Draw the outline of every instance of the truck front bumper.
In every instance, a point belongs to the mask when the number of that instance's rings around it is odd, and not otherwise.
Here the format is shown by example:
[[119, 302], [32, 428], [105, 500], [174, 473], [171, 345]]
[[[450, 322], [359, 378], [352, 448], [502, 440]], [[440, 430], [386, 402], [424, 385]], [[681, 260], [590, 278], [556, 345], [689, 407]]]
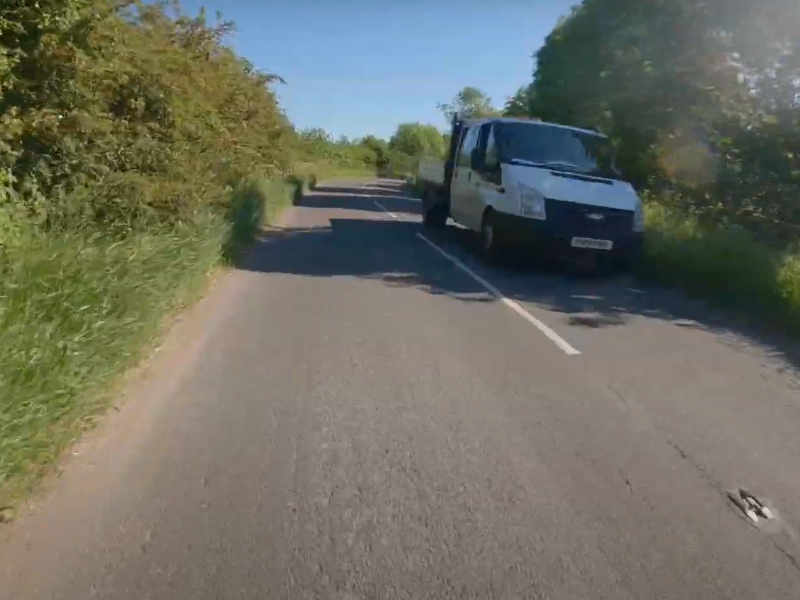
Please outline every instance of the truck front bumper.
[[[633, 213], [629, 211], [615, 211], [612, 216], [607, 215], [614, 209], [594, 209], [591, 214], [604, 214], [604, 221], [593, 221], [585, 217], [577, 218], [564, 218], [561, 214], [550, 220], [537, 220], [497, 211], [493, 213], [495, 228], [498, 239], [510, 244], [530, 246], [541, 252], [566, 257], [578, 256], [587, 254], [608, 255], [621, 258], [631, 258], [636, 256], [642, 248], [643, 234], [633, 231]], [[613, 243], [611, 250], [583, 248], [573, 246], [574, 238], [587, 238], [591, 240], [607, 240]]]

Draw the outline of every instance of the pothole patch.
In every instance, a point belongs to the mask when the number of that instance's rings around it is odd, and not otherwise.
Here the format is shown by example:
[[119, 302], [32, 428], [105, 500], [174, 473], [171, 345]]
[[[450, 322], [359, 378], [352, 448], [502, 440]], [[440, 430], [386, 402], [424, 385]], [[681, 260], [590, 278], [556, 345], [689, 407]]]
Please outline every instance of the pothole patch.
[[729, 490], [727, 494], [731, 502], [740, 510], [744, 517], [754, 524], [759, 525], [765, 522], [775, 520], [776, 516], [774, 510], [769, 507], [767, 502], [759, 498], [747, 490], [742, 488], [734, 490]]
[[592, 328], [597, 328], [612, 325], [622, 325], [626, 321], [617, 313], [607, 314], [594, 312], [587, 312], [583, 313], [575, 313], [570, 315], [568, 319], [569, 326], [582, 326]]

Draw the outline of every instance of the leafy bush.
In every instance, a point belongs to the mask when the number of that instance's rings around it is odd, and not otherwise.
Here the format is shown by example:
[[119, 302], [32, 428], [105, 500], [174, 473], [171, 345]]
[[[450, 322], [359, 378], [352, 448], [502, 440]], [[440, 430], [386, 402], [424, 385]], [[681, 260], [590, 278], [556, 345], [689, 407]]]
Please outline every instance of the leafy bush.
[[[235, 255], [263, 222], [271, 222], [313, 179], [342, 169], [363, 174], [374, 172], [378, 153], [368, 145], [297, 134], [278, 106], [270, 87], [279, 77], [259, 72], [222, 43], [231, 23], [207, 24], [203, 12], [195, 18], [166, 14], [162, 4], [110, 0], [17, 0], [0, 11], [0, 348], [0, 495], [1, 506], [37, 479], [43, 469], [106, 404], [106, 385], [139, 356], [166, 314], [193, 297], [216, 264]], [[295, 172], [294, 162], [306, 160]]]
[[416, 175], [418, 170], [419, 156], [412, 155], [399, 151], [390, 151], [387, 157], [386, 166], [381, 170], [381, 175], [386, 177], [403, 178]]
[[[116, 7], [132, 3], [107, 0], [18, 0], [0, 12], [0, 348], [0, 483], [0, 506], [15, 498], [105, 405], [107, 384], [135, 359], [158, 331], [163, 316], [198, 294], [209, 272], [224, 258], [232, 258], [263, 221], [273, 220], [281, 207], [290, 203], [303, 180], [284, 181], [303, 145], [281, 111], [269, 86], [276, 76], [260, 73], [221, 43], [231, 24], [207, 25], [203, 13], [196, 18], [166, 16], [160, 5], [135, 3], [130, 11]], [[370, 161], [368, 148], [357, 150], [361, 168]]]
[[795, 252], [786, 254], [778, 271], [778, 283], [783, 301], [791, 308], [792, 319], [798, 328], [800, 328], [800, 250], [796, 250]]
[[286, 148], [294, 143], [295, 135], [268, 86], [276, 77], [259, 72], [221, 43], [231, 24], [207, 25], [203, 14], [196, 18], [168, 17], [159, 5], [138, 4], [132, 12], [117, 8], [112, 0], [73, 0], [65, 2], [22, 0], [0, 20], [0, 39], [7, 50], [0, 65], [0, 114], [4, 114], [0, 150], [0, 222], [15, 220], [44, 231], [70, 231], [100, 228], [121, 232], [146, 229], [156, 223], [190, 221], [201, 208], [225, 211], [231, 188], [241, 179], [255, 172], [274, 176], [289, 172], [290, 163]]
[[800, 333], [800, 253], [789, 251], [782, 252], [756, 240], [751, 233], [740, 227], [723, 228], [704, 226], [697, 219], [653, 201], [647, 204], [647, 230], [640, 275], [674, 285], [679, 285], [693, 292], [714, 298], [717, 302], [742, 308], [757, 310], [761, 318], [792, 327]]
[[163, 224], [115, 238], [100, 232], [31, 233], [6, 246], [0, 260], [0, 346], [7, 350], [0, 354], [0, 505], [7, 504], [39, 477], [48, 463], [106, 406], [109, 399], [103, 392], [115, 376], [134, 363], [150, 340], [158, 333], [163, 316], [194, 298], [202, 289], [208, 274], [223, 258], [232, 259], [263, 222], [273, 219], [281, 208], [291, 203], [302, 181], [270, 181], [251, 177], [234, 190], [227, 219], [210, 210], [196, 216], [191, 223]]

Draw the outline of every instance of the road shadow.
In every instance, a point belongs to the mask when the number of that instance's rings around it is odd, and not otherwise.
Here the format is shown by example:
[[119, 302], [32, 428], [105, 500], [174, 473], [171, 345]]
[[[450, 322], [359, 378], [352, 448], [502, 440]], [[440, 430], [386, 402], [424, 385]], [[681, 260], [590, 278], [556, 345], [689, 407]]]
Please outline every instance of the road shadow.
[[322, 185], [315, 187], [313, 191], [295, 198], [294, 205], [310, 208], [336, 208], [346, 210], [359, 210], [371, 212], [384, 212], [384, 208], [405, 212], [415, 213], [419, 212], [419, 203], [406, 194], [407, 190], [403, 182], [388, 184], [376, 184], [370, 185], [350, 184]]
[[[759, 348], [773, 358], [780, 358], [800, 370], [800, 346], [797, 341], [778, 332], [768, 331], [744, 318], [689, 298], [681, 292], [640, 282], [632, 274], [618, 273], [605, 274], [565, 273], [561, 265], [541, 263], [524, 254], [500, 264], [487, 265], [479, 256], [476, 235], [453, 224], [441, 230], [425, 230], [418, 221], [366, 218], [334, 218], [329, 219], [329, 227], [273, 229], [261, 235], [239, 266], [252, 271], [314, 277], [351, 277], [374, 280], [391, 287], [415, 288], [436, 295], [442, 295], [464, 302], [493, 302], [497, 300], [484, 287], [458, 269], [417, 237], [422, 234], [494, 285], [507, 297], [561, 314], [568, 327], [593, 328], [624, 328], [634, 316], [665, 320], [676, 327], [700, 329], [718, 334], [723, 342], [745, 351], [752, 347]], [[342, 207], [351, 210], [381, 210], [373, 205], [371, 197], [320, 195], [306, 196], [304, 206]]]
[[415, 287], [435, 295], [446, 295], [468, 302], [490, 302], [495, 299], [477, 282], [454, 271], [448, 263], [439, 260], [415, 238], [420, 226], [412, 222], [362, 219], [332, 218], [329, 227], [305, 228], [275, 228], [260, 235], [253, 247], [238, 266], [242, 269], [267, 273], [279, 273], [315, 277], [352, 277], [379, 280], [390, 287]]
[[305, 196], [300, 200], [294, 202], [295, 206], [314, 208], [326, 208], [363, 211], [381, 213], [386, 212], [376, 202], [390, 210], [396, 210], [404, 212], [418, 212], [415, 206], [405, 196], [383, 194], [379, 195], [362, 191], [361, 192], [341, 193], [323, 192]]
[[324, 182], [314, 187], [312, 195], [317, 193], [346, 194], [350, 193], [356, 195], [365, 193], [376, 196], [405, 196], [408, 190], [408, 186], [405, 182], [397, 180], [386, 180], [384, 181], [363, 183], [355, 182]]
[[408, 194], [408, 189], [405, 182], [394, 180], [381, 180], [376, 183], [340, 182], [326, 182], [315, 187], [311, 193], [295, 198], [294, 206], [321, 208], [330, 208], [376, 212], [383, 212], [383, 208], [377, 205], [376, 201], [384, 206], [391, 203], [393, 208], [399, 208], [406, 212], [417, 212], [417, 204]]

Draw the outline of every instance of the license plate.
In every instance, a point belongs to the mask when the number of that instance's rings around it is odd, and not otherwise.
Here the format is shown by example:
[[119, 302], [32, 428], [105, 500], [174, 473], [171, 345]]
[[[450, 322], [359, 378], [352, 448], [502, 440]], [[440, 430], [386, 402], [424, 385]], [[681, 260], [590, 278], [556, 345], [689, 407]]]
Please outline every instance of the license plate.
[[580, 237], [573, 237], [571, 241], [571, 246], [578, 248], [585, 248], [610, 251], [613, 247], [613, 242], [614, 241]]

